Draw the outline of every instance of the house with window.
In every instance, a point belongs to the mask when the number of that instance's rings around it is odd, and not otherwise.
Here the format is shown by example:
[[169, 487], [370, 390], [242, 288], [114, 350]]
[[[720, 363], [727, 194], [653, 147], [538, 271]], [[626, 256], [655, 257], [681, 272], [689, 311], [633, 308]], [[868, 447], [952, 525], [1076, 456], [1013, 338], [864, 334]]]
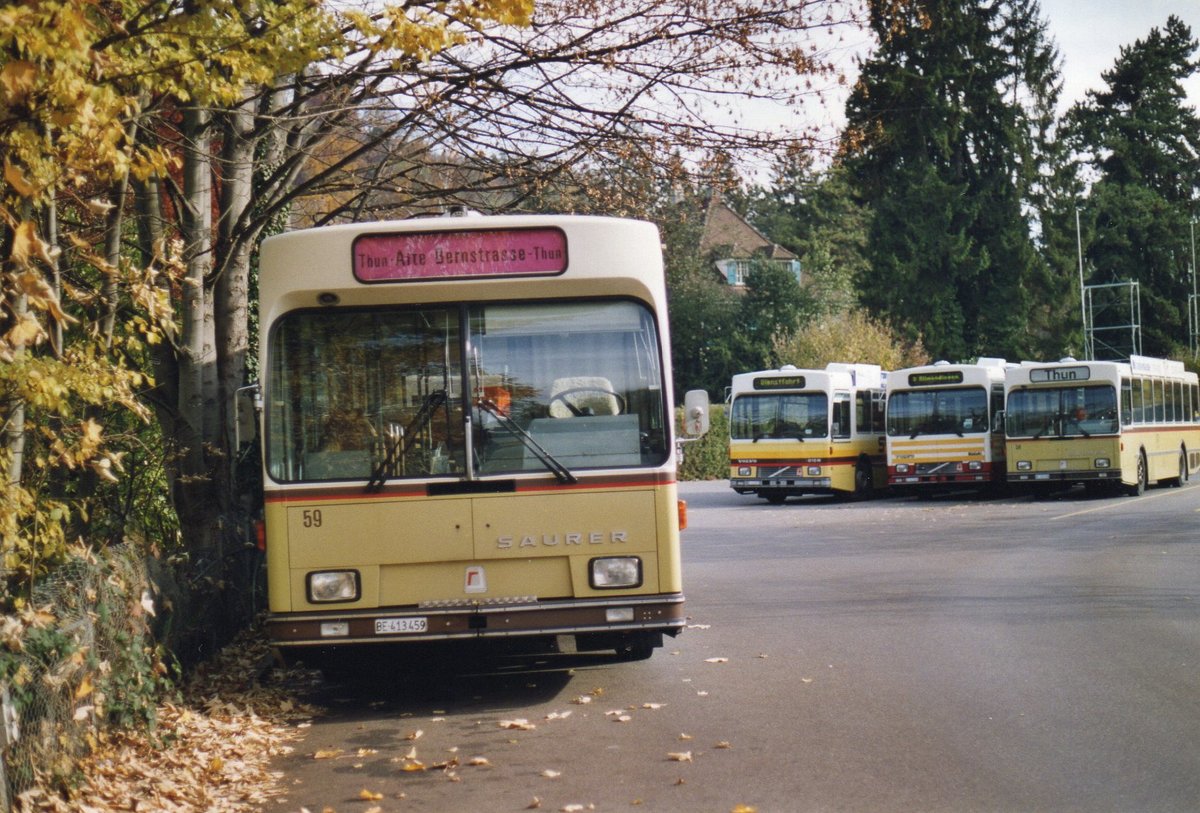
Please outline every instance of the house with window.
[[727, 285], [737, 288], [743, 287], [752, 268], [757, 263], [769, 263], [777, 265], [792, 273], [800, 284], [804, 283], [801, 272], [801, 264], [798, 256], [787, 249], [769, 240], [717, 196], [713, 196], [708, 207], [700, 244], [702, 254], [716, 254], [715, 267]]

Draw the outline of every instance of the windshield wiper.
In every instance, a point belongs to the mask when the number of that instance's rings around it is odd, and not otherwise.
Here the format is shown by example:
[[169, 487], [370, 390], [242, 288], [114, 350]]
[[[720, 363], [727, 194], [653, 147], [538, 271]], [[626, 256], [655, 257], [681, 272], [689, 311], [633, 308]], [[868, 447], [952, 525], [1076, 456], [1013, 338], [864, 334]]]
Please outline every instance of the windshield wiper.
[[429, 423], [437, 409], [446, 404], [447, 396], [446, 390], [437, 390], [430, 393], [424, 398], [418, 411], [410, 423], [402, 429], [400, 436], [389, 440], [384, 458], [374, 468], [365, 488], [365, 493], [378, 493], [388, 478], [395, 475], [397, 463], [406, 456], [419, 437], [419, 432]]
[[490, 399], [481, 398], [476, 401], [478, 406], [497, 420], [501, 427], [520, 440], [525, 447], [536, 456], [548, 470], [552, 472], [560, 483], [567, 484], [573, 484], [577, 482], [575, 475], [540, 445], [533, 437], [506, 414]]

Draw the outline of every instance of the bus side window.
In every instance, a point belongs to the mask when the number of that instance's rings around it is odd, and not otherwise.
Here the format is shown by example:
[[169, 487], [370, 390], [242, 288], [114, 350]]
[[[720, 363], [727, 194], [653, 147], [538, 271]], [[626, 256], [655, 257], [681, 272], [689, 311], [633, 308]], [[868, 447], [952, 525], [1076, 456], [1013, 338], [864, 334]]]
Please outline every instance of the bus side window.
[[1121, 414], [1121, 421], [1123, 425], [1130, 425], [1132, 422], [1132, 394], [1133, 382], [1129, 379], [1124, 379], [1121, 384], [1121, 404], [1120, 408]]
[[835, 393], [833, 409], [833, 438], [838, 439], [846, 439], [850, 437], [851, 428], [850, 397], [848, 392]]

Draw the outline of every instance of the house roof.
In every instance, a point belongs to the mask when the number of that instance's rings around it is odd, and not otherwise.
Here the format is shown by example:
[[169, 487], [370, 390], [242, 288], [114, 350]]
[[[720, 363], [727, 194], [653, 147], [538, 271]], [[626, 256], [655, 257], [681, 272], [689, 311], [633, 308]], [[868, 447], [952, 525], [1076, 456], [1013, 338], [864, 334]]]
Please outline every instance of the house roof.
[[794, 253], [770, 241], [729, 206], [718, 196], [714, 196], [709, 204], [700, 243], [701, 252], [706, 252], [722, 247], [728, 247], [732, 258], [766, 257], [772, 259], [798, 259]]

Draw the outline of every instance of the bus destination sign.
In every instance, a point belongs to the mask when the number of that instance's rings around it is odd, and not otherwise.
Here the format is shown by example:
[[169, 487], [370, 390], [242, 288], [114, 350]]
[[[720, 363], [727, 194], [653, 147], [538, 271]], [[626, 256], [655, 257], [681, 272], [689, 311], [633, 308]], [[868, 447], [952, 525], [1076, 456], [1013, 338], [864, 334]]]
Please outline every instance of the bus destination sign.
[[1048, 383], [1082, 381], [1090, 380], [1090, 368], [1086, 366], [1073, 366], [1069, 367], [1041, 368], [1030, 369], [1029, 378], [1032, 383]]
[[465, 279], [520, 276], [544, 276], [561, 274], [567, 268], [567, 249], [565, 232], [557, 228], [373, 234], [360, 235], [352, 244], [353, 273], [358, 280], [369, 283]]
[[806, 385], [806, 380], [804, 376], [783, 376], [781, 377], [756, 377], [753, 381], [753, 389], [758, 390], [803, 389]]
[[917, 387], [920, 386], [932, 386], [958, 384], [962, 383], [964, 377], [962, 371], [946, 371], [942, 372], [910, 373], [908, 377], [909, 386]]

